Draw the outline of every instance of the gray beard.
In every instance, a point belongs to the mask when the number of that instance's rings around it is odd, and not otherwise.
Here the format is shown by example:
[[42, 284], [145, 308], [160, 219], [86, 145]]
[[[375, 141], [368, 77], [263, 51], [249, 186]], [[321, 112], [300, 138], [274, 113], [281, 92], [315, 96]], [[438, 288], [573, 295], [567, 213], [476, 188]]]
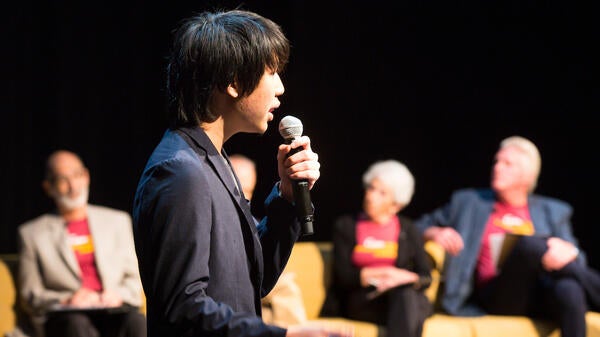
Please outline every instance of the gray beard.
[[71, 211], [77, 208], [82, 207], [86, 205], [88, 201], [89, 191], [89, 187], [85, 187], [81, 192], [78, 197], [74, 198], [69, 198], [71, 197], [65, 195], [61, 195], [53, 194], [53, 198], [55, 202], [59, 208], [67, 211]]

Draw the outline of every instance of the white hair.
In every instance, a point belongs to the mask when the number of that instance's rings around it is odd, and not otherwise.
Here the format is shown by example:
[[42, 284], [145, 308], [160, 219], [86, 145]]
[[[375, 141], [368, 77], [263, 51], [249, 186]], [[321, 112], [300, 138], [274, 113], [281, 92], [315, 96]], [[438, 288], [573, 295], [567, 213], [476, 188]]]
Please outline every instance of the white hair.
[[403, 163], [395, 160], [385, 160], [373, 163], [363, 175], [362, 180], [365, 187], [369, 185], [374, 179], [378, 179], [384, 184], [393, 190], [395, 201], [404, 207], [409, 204], [413, 196], [415, 183], [413, 175]]
[[532, 182], [529, 190], [531, 192], [536, 188], [537, 182], [541, 169], [541, 156], [539, 151], [535, 144], [531, 141], [523, 137], [519, 136], [512, 136], [508, 137], [501, 141], [500, 145], [500, 149], [508, 147], [514, 147], [521, 151], [526, 157], [528, 162], [525, 168], [532, 177]]

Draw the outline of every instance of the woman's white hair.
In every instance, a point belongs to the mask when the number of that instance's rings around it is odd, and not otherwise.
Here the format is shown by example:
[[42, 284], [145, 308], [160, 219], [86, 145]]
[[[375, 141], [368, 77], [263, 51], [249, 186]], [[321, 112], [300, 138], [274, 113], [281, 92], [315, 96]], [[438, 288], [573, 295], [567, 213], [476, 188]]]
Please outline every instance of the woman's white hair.
[[531, 141], [523, 137], [519, 136], [511, 136], [501, 141], [500, 145], [500, 149], [507, 147], [514, 147], [520, 150], [524, 154], [528, 161], [525, 168], [531, 175], [532, 179], [531, 185], [529, 191], [533, 192], [537, 184], [537, 182], [541, 169], [541, 156], [539, 151], [535, 144]]
[[379, 180], [384, 184], [393, 190], [395, 201], [405, 207], [410, 203], [413, 195], [415, 182], [412, 174], [404, 164], [396, 160], [386, 160], [373, 163], [362, 176], [363, 184], [366, 188], [375, 178]]

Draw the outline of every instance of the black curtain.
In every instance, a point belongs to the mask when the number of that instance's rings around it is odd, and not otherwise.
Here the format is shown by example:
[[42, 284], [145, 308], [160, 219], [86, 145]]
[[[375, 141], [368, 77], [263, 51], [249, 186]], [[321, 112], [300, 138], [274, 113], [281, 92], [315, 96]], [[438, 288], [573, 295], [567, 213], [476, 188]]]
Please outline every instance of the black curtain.
[[[592, 9], [576, 3], [539, 1], [446, 2], [270, 1], [87, 2], [24, 1], [10, 4], [3, 13], [3, 129], [1, 177], [5, 193], [0, 211], [0, 253], [16, 253], [16, 226], [53, 208], [40, 188], [45, 157], [56, 148], [67, 148], [80, 154], [92, 172], [90, 202], [130, 211], [135, 187], [146, 160], [165, 130], [164, 71], [173, 29], [180, 20], [204, 9], [237, 7], [257, 11], [280, 24], [292, 43], [292, 57], [282, 79], [287, 88], [275, 120], [264, 135], [237, 134], [225, 145], [229, 153], [241, 152], [256, 160], [260, 171], [255, 200], [263, 199], [277, 177], [275, 155], [280, 139], [276, 123], [287, 113], [299, 117], [320, 156], [322, 177], [311, 194], [316, 207], [315, 235], [305, 240], [329, 240], [330, 223], [340, 214], [358, 211], [362, 198], [361, 175], [371, 162], [392, 157], [406, 163], [416, 178], [416, 194], [404, 214], [415, 217], [442, 204], [455, 188], [487, 186], [493, 155], [501, 138], [516, 134], [528, 137], [539, 146], [543, 161], [538, 193], [569, 201], [574, 207], [573, 227], [593, 265], [600, 265], [600, 249], [594, 246], [596, 189], [595, 166], [598, 97], [596, 45], [599, 31]], [[262, 203], [255, 201], [253, 209], [260, 216]]]

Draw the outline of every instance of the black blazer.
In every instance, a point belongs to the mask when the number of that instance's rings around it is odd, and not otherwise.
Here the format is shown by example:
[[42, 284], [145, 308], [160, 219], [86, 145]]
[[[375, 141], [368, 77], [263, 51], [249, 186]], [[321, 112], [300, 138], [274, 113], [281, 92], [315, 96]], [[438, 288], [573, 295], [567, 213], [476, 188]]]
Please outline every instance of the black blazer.
[[300, 230], [292, 205], [279, 196], [277, 185], [265, 203], [266, 215], [258, 229], [250, 212], [249, 202], [240, 194], [239, 182], [228, 165], [227, 154], [218, 152], [202, 129], [195, 127], [167, 131], [149, 159], [139, 182], [133, 208], [134, 234], [142, 281], [147, 298], [148, 337], [161, 336], [285, 336], [285, 329], [265, 325], [259, 317], [261, 312], [260, 298], [268, 293], [275, 284], [289, 257], [293, 245], [298, 238]]

